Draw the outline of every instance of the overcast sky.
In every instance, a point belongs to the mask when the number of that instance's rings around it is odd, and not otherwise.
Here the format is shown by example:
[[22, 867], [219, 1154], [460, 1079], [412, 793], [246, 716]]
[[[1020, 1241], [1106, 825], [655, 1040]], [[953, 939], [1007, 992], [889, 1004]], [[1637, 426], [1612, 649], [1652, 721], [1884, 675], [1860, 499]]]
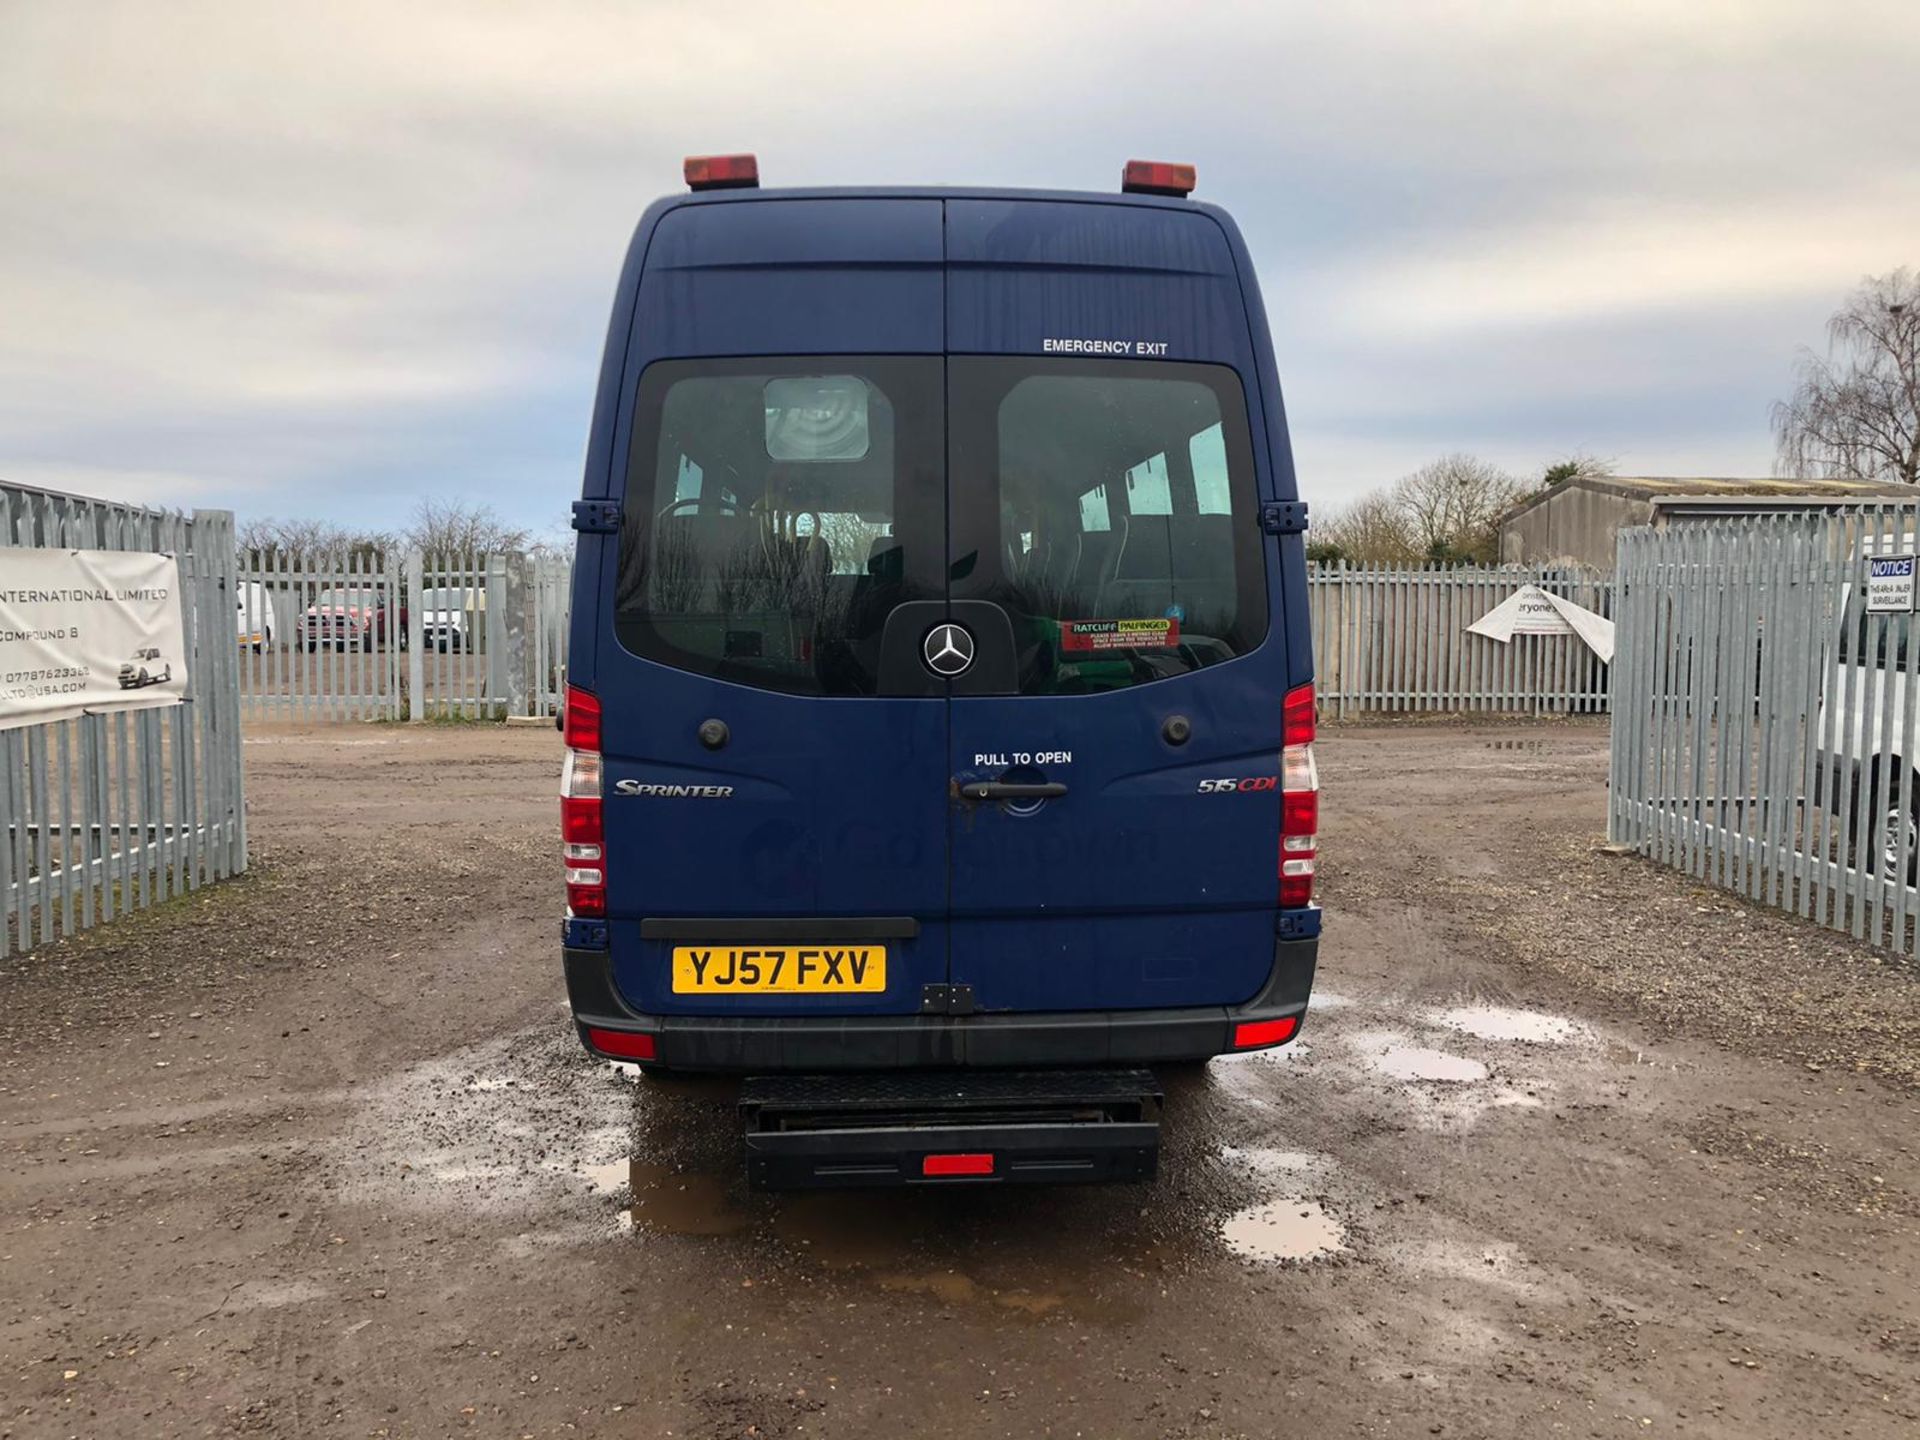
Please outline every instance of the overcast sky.
[[1820, 341], [1825, 316], [1861, 276], [1920, 260], [1920, 3], [1870, 0], [1523, 0], [1476, 3], [872, 3], [215, 4], [0, 0], [0, 478], [147, 502], [397, 524], [422, 494], [475, 497], [539, 529], [555, 528], [574, 494], [612, 285], [631, 228], [649, 198], [679, 188], [682, 155], [752, 149], [767, 184], [958, 183], [1112, 189], [1128, 156], [1195, 161], [1202, 195], [1233, 210], [1247, 235], [1265, 287], [1305, 496], [1334, 505], [1448, 450], [1470, 450], [1523, 473], [1574, 449], [1614, 458], [1624, 473], [1767, 473], [1767, 404], [1785, 389], [1795, 345]]

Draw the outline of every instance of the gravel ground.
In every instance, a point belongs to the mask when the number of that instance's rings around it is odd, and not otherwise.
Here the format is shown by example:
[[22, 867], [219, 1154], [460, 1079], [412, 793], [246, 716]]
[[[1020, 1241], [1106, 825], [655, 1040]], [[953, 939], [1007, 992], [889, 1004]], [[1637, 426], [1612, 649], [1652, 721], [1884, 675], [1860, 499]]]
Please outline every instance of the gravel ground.
[[1326, 934], [1314, 1012], [1289, 1049], [1171, 1076], [1162, 1178], [1146, 1188], [767, 1197], [743, 1191], [727, 1086], [642, 1080], [581, 1054], [565, 1017], [557, 958], [552, 733], [475, 727], [257, 727], [248, 733], [254, 875], [0, 968], [0, 1435], [1267, 1436], [1278, 1434], [1908, 1436], [1920, 1429], [1914, 967], [1638, 861], [1596, 852], [1604, 817], [1605, 729], [1591, 725], [1423, 725], [1340, 728], [1323, 738]]
[[[1412, 836], [1395, 832], [1392, 843], [1417, 849], [1422, 862], [1389, 876], [1330, 857], [1329, 895], [1358, 904], [1379, 901], [1383, 881], [1396, 898], [1446, 913], [1462, 928], [1501, 940], [1511, 962], [1568, 980], [1598, 1002], [1626, 1009], [1666, 1034], [1699, 1036], [1758, 1054], [1796, 1059], [1815, 1072], [1830, 1067], [1875, 1075], [1910, 1089], [1920, 1084], [1920, 965], [1785, 912], [1764, 906], [1606, 846], [1604, 797], [1605, 727], [1582, 722], [1550, 722], [1538, 728], [1488, 727], [1478, 735], [1488, 755], [1472, 767], [1565, 780], [1568, 815], [1511, 810], [1498, 797], [1469, 811], [1481, 856], [1442, 855], [1455, 828], [1443, 822]], [[1367, 756], [1385, 744], [1402, 764], [1462, 767], [1461, 736], [1428, 723], [1352, 730], [1343, 738]]]

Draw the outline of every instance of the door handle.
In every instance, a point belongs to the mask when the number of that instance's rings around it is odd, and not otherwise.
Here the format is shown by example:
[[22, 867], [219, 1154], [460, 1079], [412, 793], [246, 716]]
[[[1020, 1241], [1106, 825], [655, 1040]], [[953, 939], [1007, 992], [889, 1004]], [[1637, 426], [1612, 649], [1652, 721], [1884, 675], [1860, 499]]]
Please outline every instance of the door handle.
[[967, 783], [959, 787], [959, 793], [963, 798], [975, 800], [1018, 800], [1059, 798], [1066, 795], [1068, 787], [1061, 782], [1021, 783], [991, 781]]

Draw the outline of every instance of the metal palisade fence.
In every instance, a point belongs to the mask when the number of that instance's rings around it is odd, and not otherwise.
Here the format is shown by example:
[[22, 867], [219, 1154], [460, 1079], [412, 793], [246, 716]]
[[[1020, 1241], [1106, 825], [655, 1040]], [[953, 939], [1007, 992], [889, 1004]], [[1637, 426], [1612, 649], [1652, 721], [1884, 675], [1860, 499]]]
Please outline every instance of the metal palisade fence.
[[570, 607], [572, 583], [572, 558], [564, 555], [546, 554], [534, 558], [531, 578], [534, 631], [532, 648], [532, 713], [538, 716], [560, 715], [563, 709], [570, 628]]
[[556, 715], [564, 685], [572, 562], [567, 556], [518, 553], [440, 553], [364, 547], [351, 551], [307, 555], [275, 550], [242, 552], [235, 600], [243, 703], [250, 718], [294, 721], [480, 719]]
[[241, 551], [235, 602], [241, 691], [248, 718], [304, 720], [396, 719], [402, 717], [402, 632], [406, 619], [404, 574], [389, 556], [375, 550], [308, 555], [288, 551]]
[[32, 948], [246, 870], [247, 855], [233, 602], [233, 524], [230, 512], [199, 511], [186, 515], [0, 484], [0, 569], [9, 547], [170, 552], [179, 558], [190, 679], [185, 702], [170, 707], [100, 714], [0, 731], [0, 895], [0, 955]]
[[1356, 567], [1341, 563], [1313, 567], [1308, 578], [1314, 628], [1316, 691], [1323, 713], [1343, 718], [1356, 712], [1467, 711], [1523, 713], [1600, 713], [1608, 709], [1608, 666], [1576, 635], [1516, 635], [1505, 644], [1467, 629], [1526, 584], [1536, 585], [1604, 616], [1612, 616], [1613, 578], [1572, 567]]
[[[563, 553], [437, 554], [371, 549], [306, 557], [273, 550], [241, 553], [238, 592], [242, 692], [248, 716], [289, 720], [481, 718], [559, 714], [567, 665], [572, 559]], [[1354, 567], [1343, 563], [1310, 571], [1318, 695], [1328, 715], [1430, 711], [1602, 713], [1609, 703], [1606, 665], [1575, 635], [1517, 635], [1507, 643], [1468, 633], [1468, 627], [1525, 585], [1538, 585], [1605, 616], [1612, 612], [1612, 577], [1561, 567]]]
[[1920, 756], [1920, 647], [1908, 592], [1883, 588], [1876, 600], [1909, 608], [1874, 614], [1866, 586], [1870, 560], [1913, 554], [1915, 510], [1891, 505], [1821, 516], [1763, 516], [1623, 532], [1620, 543], [1609, 830], [1614, 841], [1707, 882], [1910, 954], [1916, 947], [1920, 845], [1913, 822], [1920, 800], [1913, 761]]

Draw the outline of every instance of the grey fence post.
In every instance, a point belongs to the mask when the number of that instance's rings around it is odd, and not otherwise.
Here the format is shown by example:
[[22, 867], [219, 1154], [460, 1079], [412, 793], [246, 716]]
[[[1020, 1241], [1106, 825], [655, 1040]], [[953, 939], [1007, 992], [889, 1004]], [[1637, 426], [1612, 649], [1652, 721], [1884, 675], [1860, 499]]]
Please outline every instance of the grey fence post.
[[404, 581], [407, 616], [408, 648], [408, 696], [407, 719], [413, 723], [423, 722], [427, 716], [424, 677], [425, 621], [423, 610], [424, 586], [424, 563], [422, 552], [416, 548], [407, 552], [404, 563]]
[[1340, 665], [1340, 719], [1345, 720], [1348, 713], [1348, 697], [1354, 693], [1354, 648], [1347, 638], [1354, 633], [1354, 586], [1348, 582], [1348, 570], [1352, 568], [1343, 555], [1340, 559], [1340, 628], [1334, 632], [1334, 646], [1340, 658], [1333, 663]]
[[238, 591], [238, 570], [232, 512], [196, 510], [191, 521], [199, 573], [218, 578], [210, 591], [206, 620], [209, 633], [205, 645], [214, 662], [214, 694], [196, 698], [196, 704], [206, 705], [209, 719], [204, 732], [212, 742], [206, 761], [212, 795], [209, 800], [228, 812], [208, 814], [207, 835], [211, 842], [214, 824], [225, 821], [228, 848], [226, 874], [240, 874], [248, 868], [243, 757], [240, 729], [240, 655], [227, 635], [236, 607], [234, 597]]
[[508, 635], [513, 628], [508, 615], [508, 596], [507, 557], [500, 553], [491, 553], [486, 557], [485, 586], [486, 660], [483, 710], [487, 718], [494, 718], [498, 707], [500, 716], [512, 713], [511, 698], [513, 666], [510, 661]]
[[533, 713], [530, 698], [530, 648], [528, 640], [530, 601], [528, 586], [530, 559], [525, 552], [513, 552], [501, 558], [505, 607], [504, 665], [507, 689], [507, 712], [508, 716], [527, 717]]

